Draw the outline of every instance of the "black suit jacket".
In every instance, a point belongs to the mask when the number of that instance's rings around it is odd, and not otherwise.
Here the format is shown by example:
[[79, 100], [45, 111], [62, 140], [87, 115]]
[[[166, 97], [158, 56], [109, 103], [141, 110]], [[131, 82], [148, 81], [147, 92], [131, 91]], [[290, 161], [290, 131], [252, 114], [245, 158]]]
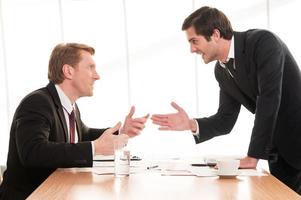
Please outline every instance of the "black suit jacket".
[[4, 174], [3, 181], [0, 190], [0, 199], [24, 199], [40, 185], [56, 168], [79, 167], [91, 167], [93, 162], [92, 153], [91, 141], [96, 139], [103, 133], [105, 129], [92, 129], [87, 127], [81, 120], [78, 108], [76, 114], [77, 130], [79, 142], [75, 144], [68, 143], [68, 134], [66, 122], [64, 115], [62, 106], [57, 92], [53, 83], [49, 83], [47, 87], [39, 89], [31, 93], [24, 98], [16, 110], [11, 127], [10, 135], [9, 148], [7, 163], [7, 169]]
[[278, 153], [281, 154], [286, 161], [296, 168], [301, 169], [301, 79], [299, 67], [285, 44], [275, 35], [269, 31], [256, 29], [243, 32], [234, 32], [235, 60], [236, 69], [234, 78], [230, 77], [217, 61], [215, 68], [215, 75], [220, 87], [220, 92], [219, 107], [217, 113], [210, 117], [197, 119], [200, 132], [195, 138], [197, 143], [202, 142], [216, 136], [229, 133], [232, 129], [237, 119], [241, 105], [245, 106], [248, 110], [255, 114], [255, 119], [248, 151], [249, 156], [262, 159], [268, 159], [271, 149], [277, 149]]

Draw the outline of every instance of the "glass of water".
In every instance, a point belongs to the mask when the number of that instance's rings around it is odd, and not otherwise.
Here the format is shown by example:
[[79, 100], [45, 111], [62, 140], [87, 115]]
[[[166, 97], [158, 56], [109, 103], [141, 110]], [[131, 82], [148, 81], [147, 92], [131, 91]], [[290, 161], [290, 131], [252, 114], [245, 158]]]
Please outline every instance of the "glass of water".
[[115, 177], [124, 177], [129, 176], [130, 172], [130, 151], [126, 148], [125, 144], [117, 139], [114, 142], [114, 162], [115, 172], [114, 170]]

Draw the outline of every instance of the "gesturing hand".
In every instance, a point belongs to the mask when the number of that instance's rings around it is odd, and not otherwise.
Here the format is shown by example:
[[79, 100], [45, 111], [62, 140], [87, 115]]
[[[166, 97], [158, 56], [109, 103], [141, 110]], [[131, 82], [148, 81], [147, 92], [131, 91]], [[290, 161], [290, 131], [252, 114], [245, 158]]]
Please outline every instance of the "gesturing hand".
[[145, 128], [145, 124], [149, 116], [149, 114], [146, 115], [142, 117], [136, 118], [132, 118], [135, 112], [135, 108], [136, 107], [132, 106], [130, 111], [128, 115], [126, 116], [123, 127], [120, 129], [120, 133], [128, 135], [129, 137], [133, 137], [139, 135], [144, 128]]
[[174, 108], [178, 111], [177, 113], [165, 114], [153, 114], [151, 118], [154, 124], [159, 125], [159, 130], [173, 130], [177, 131], [190, 130], [195, 131], [196, 128], [195, 125], [194, 121], [190, 119], [185, 110], [178, 105], [174, 102], [172, 102], [171, 105]]
[[106, 130], [99, 138], [94, 141], [95, 154], [98, 155], [113, 155], [114, 151], [114, 141], [118, 139], [118, 141], [123, 142], [121, 143], [127, 144], [128, 138], [128, 136], [124, 134], [123, 134], [116, 135], [112, 134], [119, 130], [120, 126], [121, 126], [121, 122], [118, 122], [115, 126]]

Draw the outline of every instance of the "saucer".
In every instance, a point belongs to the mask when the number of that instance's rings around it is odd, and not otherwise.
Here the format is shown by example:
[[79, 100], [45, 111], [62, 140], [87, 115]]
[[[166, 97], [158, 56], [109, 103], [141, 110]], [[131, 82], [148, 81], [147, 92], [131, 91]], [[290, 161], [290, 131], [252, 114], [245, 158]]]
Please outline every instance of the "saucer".
[[240, 172], [238, 172], [234, 174], [225, 174], [217, 172], [217, 174], [219, 177], [219, 178], [223, 179], [227, 179], [236, 178], [236, 176], [240, 175]]

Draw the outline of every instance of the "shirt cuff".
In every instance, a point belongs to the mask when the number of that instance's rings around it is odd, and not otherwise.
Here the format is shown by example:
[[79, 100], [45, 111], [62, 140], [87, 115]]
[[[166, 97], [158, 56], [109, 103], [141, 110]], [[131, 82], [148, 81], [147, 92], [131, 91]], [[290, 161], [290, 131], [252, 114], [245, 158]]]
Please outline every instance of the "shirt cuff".
[[93, 158], [95, 154], [94, 141], [91, 142], [92, 150], [92, 156]]
[[196, 131], [191, 133], [194, 135], [198, 135], [199, 133], [199, 127], [198, 123], [196, 119], [193, 119], [196, 124]]

